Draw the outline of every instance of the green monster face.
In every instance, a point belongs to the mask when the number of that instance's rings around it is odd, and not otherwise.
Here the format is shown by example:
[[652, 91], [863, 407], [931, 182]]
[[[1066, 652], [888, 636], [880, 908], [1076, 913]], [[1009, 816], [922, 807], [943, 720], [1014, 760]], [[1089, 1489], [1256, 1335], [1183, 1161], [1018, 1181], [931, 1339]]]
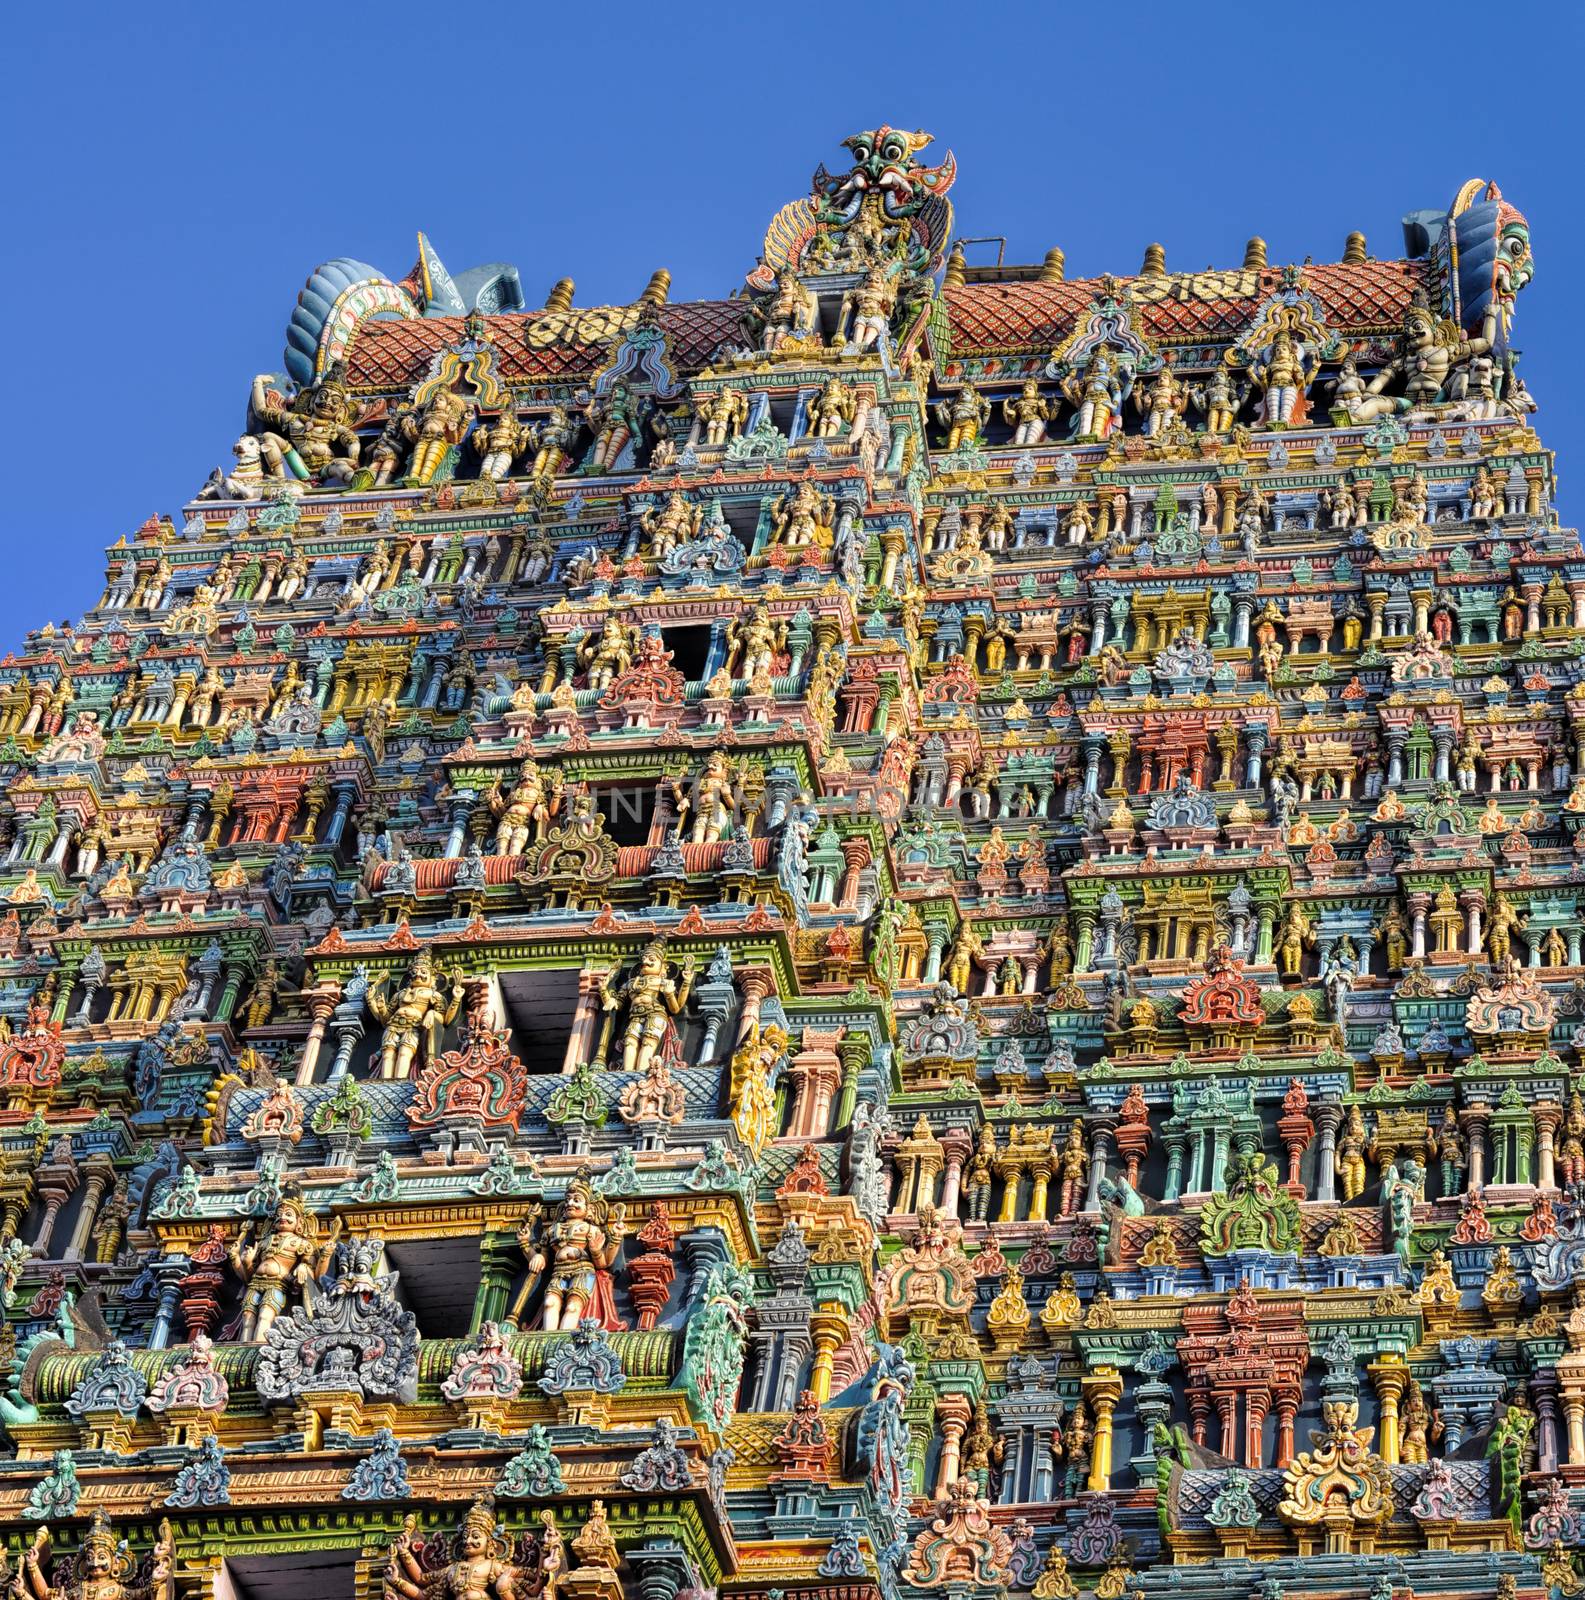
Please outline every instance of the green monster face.
[[1528, 225], [1521, 220], [1511, 220], [1502, 228], [1495, 267], [1495, 285], [1499, 296], [1510, 300], [1532, 280], [1534, 268]]

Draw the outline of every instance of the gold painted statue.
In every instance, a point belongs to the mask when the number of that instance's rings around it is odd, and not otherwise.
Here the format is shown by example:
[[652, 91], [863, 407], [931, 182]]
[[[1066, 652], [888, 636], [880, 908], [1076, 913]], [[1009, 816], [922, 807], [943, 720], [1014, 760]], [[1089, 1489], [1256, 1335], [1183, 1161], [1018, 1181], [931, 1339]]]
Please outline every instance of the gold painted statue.
[[585, 1317], [595, 1317], [606, 1329], [620, 1329], [609, 1272], [620, 1251], [626, 1209], [597, 1195], [581, 1173], [573, 1178], [551, 1224], [541, 1231], [537, 1204], [518, 1227], [518, 1238], [527, 1255], [527, 1277], [507, 1321], [517, 1325], [533, 1287], [548, 1267], [540, 1325], [543, 1331], [574, 1330]]
[[522, 853], [530, 839], [544, 840], [550, 816], [555, 808], [555, 795], [547, 796], [546, 786], [532, 757], [527, 757], [521, 764], [517, 781], [508, 797], [503, 796], [499, 783], [493, 786], [486, 798], [487, 807], [498, 821], [492, 850], [495, 855], [517, 855]]
[[473, 403], [454, 390], [440, 389], [430, 398], [415, 422], [415, 441], [406, 482], [416, 486], [429, 486], [452, 446], [460, 442], [474, 413]]
[[472, 436], [473, 446], [480, 458], [480, 477], [498, 482], [510, 475], [513, 463], [528, 443], [529, 431], [520, 424], [509, 407], [492, 419], [482, 422]]
[[464, 993], [461, 977], [454, 971], [447, 976], [437, 975], [431, 953], [425, 948], [415, 956], [394, 999], [384, 993], [386, 978], [370, 988], [366, 1001], [376, 1018], [384, 1024], [379, 1071], [384, 1079], [399, 1079], [408, 1077], [426, 1043], [430, 1055], [438, 1045], [437, 1030], [450, 1024], [458, 1013]]
[[250, 399], [261, 453], [271, 476], [346, 484], [358, 468], [360, 440], [350, 425], [351, 406], [343, 380], [343, 367], [338, 362], [327, 369], [325, 376], [288, 406], [268, 386], [268, 375], [255, 376]]
[[136, 1575], [132, 1574], [132, 1563], [102, 1510], [95, 1510], [83, 1538], [72, 1578], [55, 1583], [45, 1567], [51, 1560], [51, 1535], [47, 1526], [41, 1526], [23, 1552], [19, 1567], [6, 1589], [7, 1600], [171, 1600], [175, 1593], [173, 1577], [174, 1543], [169, 1520], [161, 1519], [151, 1555]]
[[672, 490], [662, 508], [649, 507], [637, 518], [652, 556], [660, 557], [668, 554], [682, 544], [697, 537], [702, 523], [703, 506], [689, 503], [687, 496], [678, 490]]
[[491, 1500], [477, 1500], [466, 1514], [457, 1539], [458, 1558], [434, 1570], [426, 1570], [414, 1550], [418, 1520], [411, 1514], [404, 1519], [402, 1530], [392, 1543], [383, 1581], [382, 1600], [526, 1600], [531, 1584], [530, 1575], [512, 1563], [510, 1542], [498, 1529]]
[[228, 1262], [247, 1284], [242, 1304], [241, 1342], [264, 1341], [277, 1317], [286, 1309], [290, 1297], [326, 1271], [341, 1231], [342, 1222], [338, 1216], [326, 1241], [320, 1242], [318, 1224], [307, 1211], [296, 1185], [287, 1183], [263, 1233], [254, 1238], [255, 1220], [247, 1220], [228, 1249]]
[[857, 403], [852, 389], [833, 374], [819, 393], [810, 401], [807, 409], [814, 438], [837, 439], [853, 424], [857, 413]]
[[608, 974], [601, 987], [603, 1008], [610, 1013], [625, 1004], [628, 1009], [628, 1021], [623, 1035], [621, 1071], [645, 1075], [669, 1038], [676, 1038], [671, 1019], [680, 1014], [687, 1002], [694, 971], [693, 957], [684, 959], [679, 979], [671, 978], [664, 940], [658, 939], [645, 946], [631, 976], [618, 988], [612, 985]]
[[826, 546], [831, 543], [834, 502], [831, 496], [821, 494], [810, 481], [800, 481], [795, 490], [778, 498], [773, 509], [772, 542], [793, 548], [815, 545]]
[[704, 428], [704, 444], [708, 447], [724, 446], [729, 437], [737, 437], [742, 433], [749, 411], [747, 396], [740, 390], [728, 387], [700, 397], [696, 403], [696, 412]]
[[947, 430], [944, 448], [949, 452], [973, 447], [991, 411], [991, 403], [981, 395], [972, 383], [966, 383], [951, 401], [938, 404], [936, 408], [936, 419], [939, 425]]

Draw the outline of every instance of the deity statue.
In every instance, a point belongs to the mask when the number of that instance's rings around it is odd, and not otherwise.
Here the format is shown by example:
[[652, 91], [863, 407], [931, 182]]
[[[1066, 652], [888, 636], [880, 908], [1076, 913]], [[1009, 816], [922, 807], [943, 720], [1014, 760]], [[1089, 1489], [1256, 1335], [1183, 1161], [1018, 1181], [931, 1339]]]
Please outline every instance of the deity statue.
[[406, 482], [416, 486], [429, 486], [451, 449], [460, 443], [475, 413], [474, 403], [454, 390], [441, 388], [432, 395], [413, 420], [414, 443]]
[[417, 1549], [417, 1518], [409, 1514], [392, 1545], [383, 1579], [382, 1600], [525, 1600], [533, 1587], [532, 1574], [513, 1562], [511, 1543], [498, 1529], [491, 1500], [477, 1500], [467, 1512], [456, 1541], [456, 1558], [434, 1568], [421, 1561]]
[[1314, 946], [1313, 925], [1298, 901], [1289, 903], [1287, 915], [1278, 935], [1277, 946], [1278, 965], [1283, 976], [1290, 979], [1297, 978], [1300, 974], [1303, 951]]
[[1505, 963], [1510, 957], [1513, 931], [1523, 928], [1525, 924], [1506, 893], [1498, 890], [1491, 909], [1487, 930], [1487, 942], [1490, 959], [1495, 966]]
[[803, 479], [792, 492], [779, 497], [773, 506], [772, 542], [792, 549], [816, 545], [827, 546], [831, 543], [834, 502], [831, 496], [821, 493], [812, 482]]
[[416, 954], [394, 998], [386, 995], [387, 974], [367, 992], [368, 1007], [384, 1026], [380, 1060], [380, 1077], [387, 1079], [407, 1078], [423, 1050], [424, 1060], [432, 1059], [438, 1048], [438, 1030], [451, 1024], [460, 1008], [465, 988], [459, 973], [437, 974], [433, 957], [427, 947]]
[[728, 661], [736, 678], [750, 680], [761, 667], [773, 668], [776, 653], [786, 644], [787, 624], [774, 621], [765, 605], [761, 602], [738, 616], [727, 628]]
[[775, 289], [756, 306], [756, 315], [764, 321], [759, 349], [772, 353], [789, 340], [807, 340], [815, 330], [817, 310], [815, 295], [806, 288], [793, 270], [789, 267], [778, 272]]
[[1144, 415], [1144, 436], [1157, 439], [1164, 437], [1185, 412], [1191, 398], [1189, 389], [1177, 379], [1169, 360], [1165, 362], [1146, 390], [1136, 390], [1133, 396], [1135, 405]]
[[857, 402], [852, 389], [834, 374], [828, 378], [820, 391], [808, 404], [807, 411], [814, 438], [833, 439], [840, 437], [853, 423], [857, 414]]
[[740, 775], [720, 750], [709, 754], [696, 783], [692, 806], [693, 812], [692, 843], [717, 842], [729, 827], [741, 798]]
[[520, 766], [518, 778], [508, 798], [503, 795], [498, 781], [485, 796], [488, 810], [498, 820], [492, 849], [495, 855], [517, 855], [522, 854], [531, 838], [542, 842], [558, 801], [555, 780], [548, 789], [533, 758], [525, 757]]
[[255, 1235], [256, 1222], [249, 1218], [227, 1250], [227, 1257], [234, 1271], [246, 1281], [239, 1336], [242, 1342], [264, 1342], [276, 1318], [286, 1309], [290, 1296], [325, 1273], [339, 1239], [343, 1222], [336, 1218], [328, 1238], [321, 1243], [318, 1225], [303, 1203], [300, 1189], [292, 1182], [281, 1189], [281, 1195], [263, 1232]]
[[532, 446], [536, 453], [530, 468], [530, 478], [537, 483], [547, 483], [559, 475], [569, 460], [578, 434], [578, 425], [564, 408], [558, 405], [553, 406], [545, 421], [533, 429]]
[[1238, 411], [1247, 393], [1247, 386], [1239, 383], [1225, 366], [1218, 364], [1203, 385], [1192, 385], [1190, 392], [1193, 403], [1205, 413], [1207, 433], [1224, 435], [1231, 429]]
[[642, 420], [639, 404], [624, 382], [616, 380], [606, 394], [594, 394], [585, 408], [585, 417], [594, 437], [594, 446], [588, 462], [582, 470], [587, 476], [615, 471], [620, 456], [631, 439], [640, 434]]
[[608, 688], [613, 680], [632, 665], [639, 645], [639, 633], [636, 626], [626, 623], [613, 611], [606, 615], [599, 635], [587, 635], [577, 646], [577, 662], [587, 667], [588, 684], [591, 689], [602, 690]]
[[960, 995], [968, 995], [973, 979], [973, 965], [975, 960], [984, 954], [983, 943], [971, 925], [965, 922], [961, 924], [945, 964], [945, 972], [948, 981]]
[[1038, 445], [1045, 440], [1047, 425], [1055, 419], [1059, 409], [1057, 404], [1042, 398], [1038, 381], [1032, 378], [1026, 380], [1019, 395], [1015, 398], [1003, 399], [1001, 408], [1004, 421], [1013, 427], [1012, 445], [1022, 448]]
[[687, 1001], [695, 967], [691, 955], [682, 962], [680, 978], [671, 978], [664, 939], [657, 939], [645, 946], [631, 975], [620, 987], [613, 986], [608, 974], [601, 987], [603, 1009], [613, 1014], [622, 1004], [628, 1007], [628, 1019], [622, 1041], [622, 1072], [644, 1074], [658, 1055], [668, 1059], [680, 1050], [672, 1020], [681, 1013]]
[[[5, 1590], [9, 1600], [174, 1600], [174, 1541], [169, 1521], [162, 1517], [151, 1553], [133, 1572], [133, 1564], [102, 1510], [95, 1510], [84, 1533], [75, 1565], [69, 1580], [57, 1569], [53, 1574], [45, 1572], [53, 1551], [49, 1527], [41, 1526], [21, 1554], [19, 1567]], [[0, 1576], [5, 1572], [5, 1561], [0, 1557]]]
[[741, 435], [749, 413], [748, 398], [742, 391], [728, 386], [711, 393], [700, 395], [695, 402], [695, 411], [704, 428], [704, 444], [709, 447], [720, 447], [730, 438]]
[[625, 1326], [617, 1316], [610, 1269], [620, 1253], [625, 1215], [624, 1205], [610, 1203], [595, 1193], [582, 1173], [572, 1179], [551, 1223], [541, 1229], [538, 1205], [532, 1208], [518, 1228], [519, 1241], [527, 1256], [527, 1277], [507, 1320], [516, 1327], [535, 1283], [547, 1272], [540, 1326], [545, 1331], [572, 1331], [587, 1317], [597, 1320], [602, 1327], [613, 1330]]
[[251, 409], [263, 459], [271, 476], [347, 484], [357, 469], [361, 442], [350, 424], [351, 402], [345, 387], [345, 367], [338, 362], [328, 368], [322, 378], [287, 405], [268, 386], [268, 375], [255, 376], [251, 394]]
[[520, 424], [512, 410], [507, 407], [490, 420], [482, 420], [471, 436], [473, 446], [480, 458], [480, 477], [494, 481], [501, 481], [510, 475], [513, 463], [529, 442], [529, 431]]
[[657, 557], [667, 555], [679, 545], [697, 537], [703, 518], [703, 505], [690, 504], [686, 495], [679, 490], [672, 490], [668, 496], [663, 508], [658, 511], [652, 506], [646, 509], [637, 519], [649, 546], [649, 553]]
[[1360, 1108], [1357, 1104], [1350, 1107], [1337, 1141], [1336, 1168], [1344, 1203], [1356, 1199], [1364, 1190], [1367, 1175], [1366, 1158], [1368, 1139]]
[[1106, 346], [1097, 346], [1081, 372], [1064, 378], [1060, 382], [1064, 393], [1077, 410], [1069, 436], [1078, 440], [1106, 440], [1118, 423], [1124, 401], [1132, 391], [1134, 374], [1131, 364], [1121, 363]]
[[1263, 395], [1265, 423], [1269, 427], [1285, 427], [1296, 420], [1303, 420], [1303, 398], [1318, 366], [1318, 354], [1312, 346], [1296, 338], [1288, 327], [1280, 326], [1275, 331], [1271, 344], [1259, 353], [1251, 365], [1251, 374]]
[[990, 402], [980, 395], [972, 383], [966, 383], [951, 400], [939, 403], [935, 409], [936, 422], [947, 432], [943, 448], [950, 452], [974, 446], [991, 410]]
[[850, 348], [853, 353], [862, 354], [881, 348], [889, 337], [890, 321], [897, 299], [897, 287], [888, 268], [878, 264], [869, 268], [861, 282], [848, 297], [852, 312]]

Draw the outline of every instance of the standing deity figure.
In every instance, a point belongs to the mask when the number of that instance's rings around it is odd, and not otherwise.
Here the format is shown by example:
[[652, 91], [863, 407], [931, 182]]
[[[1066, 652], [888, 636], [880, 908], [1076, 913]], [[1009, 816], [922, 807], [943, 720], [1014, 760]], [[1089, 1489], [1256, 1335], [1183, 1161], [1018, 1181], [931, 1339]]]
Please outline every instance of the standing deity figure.
[[546, 483], [558, 476], [571, 457], [579, 425], [561, 405], [555, 405], [545, 421], [532, 428], [532, 444], [535, 454], [530, 470], [530, 476], [535, 482]]
[[968, 1206], [970, 1221], [983, 1222], [987, 1221], [993, 1174], [998, 1153], [994, 1128], [986, 1122], [980, 1128], [975, 1148], [965, 1169], [962, 1184], [962, 1191]]
[[543, 1331], [573, 1330], [588, 1316], [612, 1331], [625, 1326], [617, 1315], [610, 1270], [620, 1251], [626, 1209], [620, 1204], [611, 1204], [593, 1192], [582, 1170], [572, 1180], [552, 1222], [541, 1230], [538, 1205], [533, 1207], [518, 1228], [518, 1239], [527, 1256], [527, 1277], [507, 1320], [514, 1326], [519, 1322], [535, 1282], [547, 1271], [540, 1325]]
[[950, 452], [973, 447], [991, 411], [990, 401], [981, 396], [972, 383], [966, 383], [950, 401], [939, 403], [934, 410], [938, 425], [948, 430], [944, 448]]
[[852, 425], [857, 414], [857, 402], [852, 389], [837, 376], [831, 375], [818, 394], [810, 401], [807, 409], [814, 436], [823, 439], [838, 438]]
[[414, 444], [407, 482], [417, 486], [430, 485], [452, 447], [460, 443], [474, 415], [473, 402], [451, 389], [440, 389], [430, 398], [414, 421]]
[[1134, 401], [1145, 417], [1143, 432], [1147, 438], [1161, 438], [1186, 411], [1190, 398], [1189, 389], [1178, 380], [1168, 361], [1154, 378], [1147, 389], [1134, 395]]
[[1585, 1098], [1576, 1090], [1570, 1096], [1559, 1139], [1557, 1158], [1563, 1186], [1568, 1187], [1585, 1182]]
[[432, 954], [425, 948], [415, 956], [394, 999], [385, 995], [385, 976], [367, 992], [367, 1002], [375, 1017], [384, 1025], [380, 1062], [380, 1077], [387, 1079], [406, 1079], [418, 1059], [423, 1046], [428, 1060], [438, 1048], [438, 1031], [455, 1020], [464, 994], [462, 979], [455, 971], [444, 977], [436, 974]]
[[555, 800], [547, 797], [546, 787], [535, 761], [530, 756], [521, 763], [518, 779], [508, 798], [503, 796], [498, 782], [486, 797], [489, 810], [498, 821], [492, 851], [498, 855], [518, 855], [524, 851], [530, 839], [543, 840]]
[[[51, 1563], [52, 1545], [49, 1527], [41, 1526], [23, 1550], [18, 1569], [5, 1587], [6, 1600], [173, 1600], [174, 1541], [169, 1521], [162, 1518], [151, 1554], [134, 1573], [133, 1563], [102, 1510], [95, 1510], [84, 1534], [74, 1567], [46, 1572], [46, 1563]], [[0, 1574], [7, 1564], [0, 1558]]]
[[1059, 1210], [1062, 1216], [1072, 1215], [1078, 1208], [1083, 1192], [1089, 1164], [1089, 1157], [1082, 1121], [1076, 1118], [1070, 1127], [1067, 1138], [1058, 1156], [1058, 1166], [1060, 1175]]
[[780, 496], [773, 507], [772, 542], [792, 548], [830, 544], [834, 502], [830, 496], [821, 494], [809, 480], [803, 480], [792, 493]]
[[672, 490], [662, 508], [648, 507], [639, 515], [638, 522], [653, 556], [660, 557], [668, 554], [678, 546], [697, 536], [703, 519], [703, 506], [691, 504], [686, 495], [679, 490]]
[[1366, 1158], [1368, 1139], [1362, 1115], [1358, 1104], [1350, 1107], [1338, 1139], [1336, 1163], [1339, 1183], [1344, 1203], [1355, 1200], [1364, 1190], [1367, 1175]]
[[691, 838], [694, 843], [718, 841], [727, 829], [741, 795], [732, 767], [723, 753], [718, 750], [710, 754], [698, 779], [693, 804], [694, 818]]
[[588, 476], [615, 470], [620, 457], [627, 444], [642, 431], [639, 404], [622, 381], [614, 381], [607, 395], [593, 395], [585, 409], [585, 417], [594, 436], [594, 446], [589, 460], [583, 470]]
[[806, 340], [815, 329], [817, 305], [814, 295], [806, 288], [793, 270], [788, 266], [778, 274], [775, 288], [758, 307], [758, 315], [764, 319], [760, 347], [765, 352], [776, 351], [786, 340]]
[[1038, 382], [1034, 379], [1027, 379], [1018, 397], [1004, 399], [1001, 408], [1004, 421], [1013, 427], [1012, 444], [1016, 447], [1032, 447], [1044, 441], [1048, 424], [1055, 419], [1058, 409], [1056, 404], [1042, 398]]
[[513, 463], [528, 441], [528, 431], [518, 421], [509, 407], [492, 419], [480, 423], [472, 436], [473, 445], [480, 457], [480, 476], [497, 482], [509, 476]]
[[1290, 903], [1288, 912], [1278, 936], [1277, 947], [1278, 965], [1283, 976], [1290, 979], [1299, 977], [1303, 951], [1314, 946], [1313, 925], [1297, 901]]
[[658, 1055], [663, 1059], [681, 1054], [672, 1019], [681, 1013], [687, 1001], [695, 968], [691, 956], [682, 963], [679, 978], [671, 978], [664, 940], [657, 939], [645, 947], [631, 976], [619, 987], [613, 987], [608, 974], [601, 987], [603, 1009], [611, 1013], [626, 1004], [629, 1016], [622, 1040], [622, 1072], [646, 1074]]
[[723, 446], [729, 438], [741, 435], [748, 419], [749, 405], [746, 394], [740, 389], [725, 387], [712, 393], [701, 396], [696, 403], [696, 412], [704, 430], [704, 442], [707, 447]]
[[1204, 384], [1192, 386], [1191, 395], [1193, 403], [1205, 413], [1207, 433], [1224, 434], [1232, 428], [1237, 413], [1247, 392], [1247, 388], [1235, 382], [1234, 377], [1225, 366], [1218, 365], [1214, 368]]
[[1082, 545], [1088, 542], [1094, 530], [1094, 514], [1088, 501], [1081, 499], [1073, 503], [1062, 523], [1068, 546]]
[[1061, 379], [1062, 390], [1076, 410], [1069, 437], [1079, 440], [1103, 440], [1109, 437], [1119, 419], [1123, 403], [1133, 388], [1133, 372], [1130, 366], [1120, 364], [1109, 349], [1100, 345], [1092, 353], [1082, 371]]
[[588, 684], [591, 689], [605, 690], [615, 678], [631, 666], [637, 650], [639, 640], [637, 627], [623, 622], [615, 613], [609, 613], [598, 636], [587, 636], [578, 646], [577, 659], [580, 665], [586, 665]]
[[325, 1273], [341, 1233], [341, 1220], [338, 1216], [327, 1239], [321, 1243], [317, 1221], [306, 1210], [297, 1184], [287, 1183], [263, 1232], [255, 1236], [256, 1221], [248, 1219], [226, 1253], [233, 1270], [246, 1281], [239, 1336], [242, 1342], [264, 1341], [277, 1317], [286, 1309], [289, 1297]]
[[972, 981], [974, 961], [984, 954], [983, 942], [970, 924], [964, 923], [960, 927], [947, 959], [945, 970], [948, 981], [953, 989], [960, 995], [967, 995]]
[[344, 383], [344, 366], [335, 362], [320, 380], [288, 406], [268, 386], [268, 375], [255, 376], [250, 401], [263, 457], [271, 476], [346, 484], [357, 470], [361, 441], [349, 424], [350, 402]]
[[434, 1568], [423, 1562], [415, 1548], [418, 1518], [409, 1514], [392, 1545], [383, 1579], [382, 1600], [524, 1600], [533, 1586], [533, 1575], [512, 1563], [510, 1542], [498, 1530], [491, 1501], [476, 1501], [466, 1515], [456, 1543], [457, 1558]]
[[1382, 940], [1388, 973], [1401, 970], [1407, 955], [1407, 923], [1395, 903], [1390, 903], [1381, 918], [1371, 931], [1373, 936]]
[[409, 404], [394, 404], [388, 412], [379, 434], [370, 450], [368, 470], [374, 487], [385, 487], [398, 472], [417, 436], [416, 408]]
[[852, 315], [850, 349], [855, 355], [882, 348], [889, 334], [891, 316], [896, 304], [897, 289], [887, 268], [881, 264], [870, 267], [850, 296]]
[[773, 668], [777, 651], [786, 643], [786, 625], [774, 623], [765, 604], [759, 604], [730, 624], [727, 630], [728, 659], [735, 677], [746, 680], [751, 679], [762, 669]]
[[1264, 397], [1264, 419], [1267, 427], [1286, 426], [1303, 417], [1302, 400], [1318, 364], [1317, 352], [1304, 341], [1296, 340], [1287, 327], [1278, 327], [1271, 344], [1258, 354], [1251, 366], [1251, 372]]

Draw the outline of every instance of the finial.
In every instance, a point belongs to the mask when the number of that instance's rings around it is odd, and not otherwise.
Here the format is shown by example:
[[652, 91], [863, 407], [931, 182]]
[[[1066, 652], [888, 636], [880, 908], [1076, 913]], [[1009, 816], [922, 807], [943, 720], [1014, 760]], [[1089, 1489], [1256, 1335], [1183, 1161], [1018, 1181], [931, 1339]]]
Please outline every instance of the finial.
[[943, 290], [951, 290], [960, 288], [965, 284], [966, 264], [962, 243], [953, 244], [946, 264], [943, 281]]
[[1039, 277], [1041, 282], [1062, 282], [1065, 276], [1065, 256], [1061, 247], [1055, 247], [1047, 251]]
[[575, 287], [574, 280], [568, 276], [557, 280], [548, 294], [544, 309], [550, 312], [564, 312], [571, 309]]
[[1343, 256], [1344, 263], [1363, 263], [1368, 259], [1366, 234], [1357, 230], [1349, 233], [1346, 238]]
[[1152, 277], [1166, 275], [1166, 262], [1164, 248], [1160, 243], [1150, 243], [1146, 248], [1143, 262], [1140, 271], [1140, 276]]
[[1244, 270], [1262, 271], [1267, 265], [1267, 249], [1266, 242], [1261, 236], [1253, 236], [1247, 241], [1243, 265]]
[[640, 297], [640, 302], [647, 302], [664, 307], [668, 299], [671, 276], [667, 269], [657, 269], [651, 276], [648, 284]]

